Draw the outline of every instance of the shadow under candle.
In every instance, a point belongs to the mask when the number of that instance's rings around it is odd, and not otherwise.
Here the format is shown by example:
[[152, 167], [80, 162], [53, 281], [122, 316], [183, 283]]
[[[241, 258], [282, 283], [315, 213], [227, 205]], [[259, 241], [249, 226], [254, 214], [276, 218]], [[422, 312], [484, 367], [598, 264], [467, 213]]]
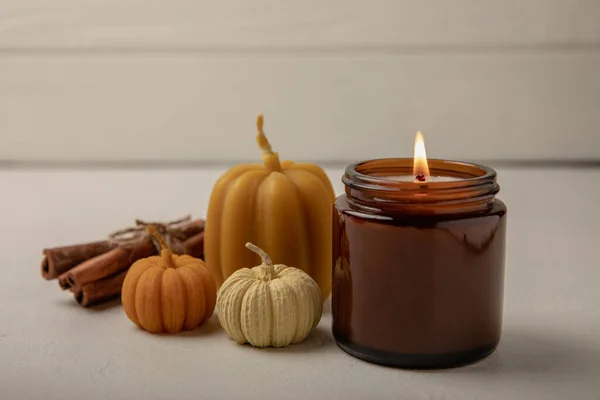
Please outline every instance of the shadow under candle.
[[515, 327], [504, 332], [497, 350], [490, 356], [476, 363], [452, 370], [453, 373], [464, 374], [479, 374], [492, 375], [506, 379], [517, 378], [521, 380], [529, 378], [534, 379], [541, 376], [548, 378], [563, 379], [574, 376], [584, 376], [594, 373], [594, 366], [600, 358], [600, 350], [584, 340], [580, 340], [575, 334], [571, 337], [557, 336], [549, 327], [536, 329]]

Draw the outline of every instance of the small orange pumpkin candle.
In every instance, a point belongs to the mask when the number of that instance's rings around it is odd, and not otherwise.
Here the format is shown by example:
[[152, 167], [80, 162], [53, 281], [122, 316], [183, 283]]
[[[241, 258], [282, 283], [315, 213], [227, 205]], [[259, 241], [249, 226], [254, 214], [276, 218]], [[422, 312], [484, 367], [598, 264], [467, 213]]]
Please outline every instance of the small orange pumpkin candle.
[[216, 287], [210, 272], [202, 260], [186, 255], [176, 255], [171, 252], [163, 239], [151, 224], [147, 230], [154, 235], [161, 247], [161, 256], [153, 256], [136, 261], [130, 268], [125, 278], [122, 288], [122, 301], [125, 312], [129, 319], [141, 328], [153, 333], [165, 332], [170, 333], [194, 329], [206, 321], [213, 313], [216, 302]]
[[238, 165], [228, 171], [216, 182], [210, 199], [205, 230], [205, 259], [219, 287], [227, 277], [240, 268], [257, 265], [260, 260], [254, 253], [246, 251], [245, 245], [248, 241], [254, 243], [270, 255], [274, 262], [298, 268], [309, 274], [318, 283], [324, 300], [331, 292], [331, 277], [332, 211], [334, 192], [330, 180], [318, 165], [288, 161], [280, 161], [278, 154], [273, 151], [263, 131], [263, 115], [257, 117], [257, 142], [262, 152], [263, 163]]

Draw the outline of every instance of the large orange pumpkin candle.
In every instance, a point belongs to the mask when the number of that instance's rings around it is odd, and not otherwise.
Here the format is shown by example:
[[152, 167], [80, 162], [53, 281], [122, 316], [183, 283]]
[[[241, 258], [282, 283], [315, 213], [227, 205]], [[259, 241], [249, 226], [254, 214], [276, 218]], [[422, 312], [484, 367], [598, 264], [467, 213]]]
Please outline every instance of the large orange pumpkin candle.
[[218, 286], [237, 269], [257, 265], [260, 260], [254, 253], [246, 251], [245, 244], [251, 241], [269, 254], [274, 262], [302, 269], [318, 283], [324, 300], [331, 291], [331, 272], [332, 218], [331, 211], [334, 199], [334, 192], [330, 180], [322, 169], [314, 164], [280, 161], [277, 153], [273, 152], [263, 130], [263, 118], [261, 114], [257, 120], [257, 142], [262, 152], [263, 163], [237, 165], [219, 178], [213, 189], [209, 204], [205, 234], [205, 259], [214, 276]]

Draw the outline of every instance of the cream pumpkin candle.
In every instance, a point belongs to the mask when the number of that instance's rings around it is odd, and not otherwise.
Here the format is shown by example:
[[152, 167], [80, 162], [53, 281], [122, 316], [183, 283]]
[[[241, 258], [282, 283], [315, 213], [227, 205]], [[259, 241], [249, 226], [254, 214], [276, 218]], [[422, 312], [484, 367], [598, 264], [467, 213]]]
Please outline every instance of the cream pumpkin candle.
[[217, 314], [222, 327], [232, 339], [241, 344], [248, 343], [257, 347], [283, 347], [303, 341], [321, 319], [323, 305], [319, 288], [315, 281], [307, 274], [299, 269], [280, 264], [274, 265], [269, 256], [261, 249], [248, 242], [245, 246], [260, 257], [262, 264], [251, 269], [245, 268], [236, 271], [226, 280], [219, 290], [217, 297]]
[[214, 187], [210, 199], [205, 230], [205, 260], [214, 275], [218, 287], [239, 268], [257, 265], [259, 261], [258, 255], [245, 250], [245, 243], [250, 242], [255, 243], [269, 254], [276, 262], [300, 269], [309, 274], [318, 283], [323, 299], [327, 298], [331, 290], [332, 230], [332, 211], [334, 192], [330, 180], [322, 169], [315, 164], [280, 161], [278, 154], [273, 151], [263, 131], [263, 118], [261, 114], [257, 120], [257, 142], [262, 152], [263, 163], [236, 165], [219, 178]]

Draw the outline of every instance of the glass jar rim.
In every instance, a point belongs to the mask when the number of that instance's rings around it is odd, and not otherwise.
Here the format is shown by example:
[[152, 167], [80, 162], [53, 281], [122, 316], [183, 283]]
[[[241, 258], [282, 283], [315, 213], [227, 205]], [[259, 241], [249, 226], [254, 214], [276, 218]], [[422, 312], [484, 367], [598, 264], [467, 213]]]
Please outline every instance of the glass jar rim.
[[[403, 176], [412, 176], [413, 158], [381, 158], [355, 162], [347, 166], [342, 181], [346, 186], [357, 189], [383, 191], [421, 192], [425, 189], [432, 191], [465, 188], [487, 185], [497, 186], [496, 180], [497, 174], [494, 169], [485, 165], [467, 162], [439, 159], [427, 159], [431, 176], [453, 177], [457, 179], [449, 181], [430, 181], [424, 182], [406, 181], [390, 179], [390, 175]], [[372, 173], [366, 173], [370, 166]]]
[[390, 179], [391, 176], [412, 177], [413, 158], [383, 158], [356, 162], [348, 166], [342, 179], [349, 204], [358, 210], [373, 212], [418, 213], [440, 214], [449, 213], [460, 213], [486, 209], [491, 206], [500, 188], [496, 179], [497, 174], [492, 168], [478, 164], [438, 159], [427, 159], [431, 176], [443, 176], [455, 178], [450, 180], [420, 182], [413, 179], [402, 180]]

